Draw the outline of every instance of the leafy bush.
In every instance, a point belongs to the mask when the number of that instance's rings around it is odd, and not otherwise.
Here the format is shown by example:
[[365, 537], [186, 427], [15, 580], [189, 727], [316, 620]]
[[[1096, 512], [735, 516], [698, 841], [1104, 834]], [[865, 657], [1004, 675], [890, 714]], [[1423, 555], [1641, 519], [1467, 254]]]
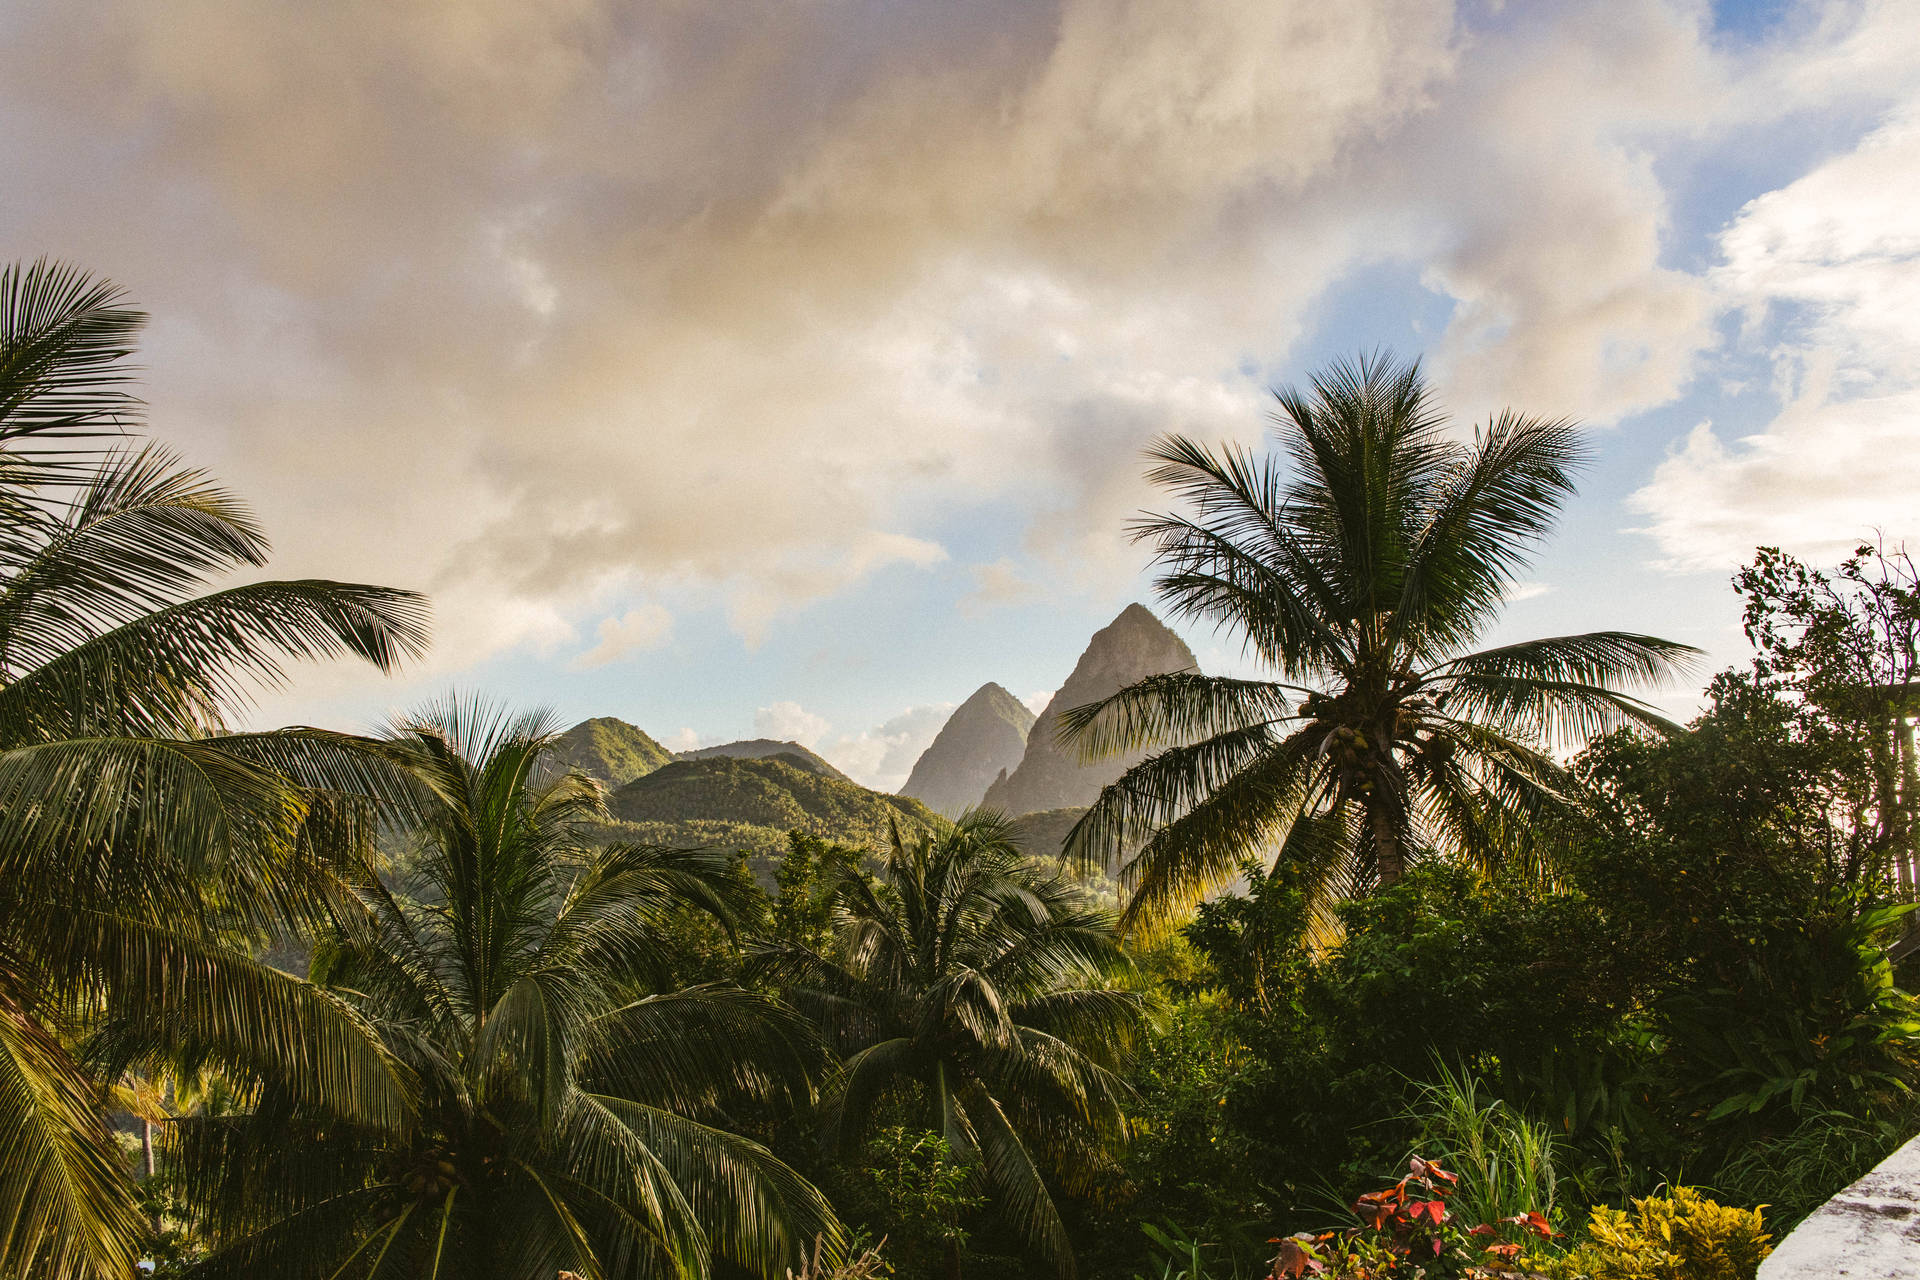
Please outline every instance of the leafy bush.
[[1688, 1188], [1675, 1188], [1669, 1197], [1635, 1200], [1632, 1213], [1603, 1207], [1596, 1209], [1587, 1229], [1587, 1239], [1576, 1248], [1560, 1256], [1527, 1258], [1528, 1266], [1553, 1280], [1752, 1280], [1771, 1249], [1759, 1209], [1745, 1210], [1723, 1206]]
[[1523, 1238], [1550, 1239], [1555, 1233], [1540, 1212], [1517, 1213], [1494, 1224], [1482, 1222], [1469, 1229], [1447, 1207], [1447, 1199], [1458, 1191], [1459, 1176], [1417, 1155], [1409, 1160], [1409, 1173], [1388, 1189], [1362, 1195], [1351, 1208], [1362, 1221], [1358, 1228], [1312, 1235], [1301, 1233], [1275, 1242], [1281, 1246], [1272, 1264], [1271, 1280], [1302, 1280], [1310, 1276], [1333, 1280], [1489, 1280], [1521, 1255]]
[[896, 1126], [878, 1130], [866, 1144], [857, 1177], [847, 1197], [848, 1218], [889, 1239], [889, 1260], [909, 1276], [934, 1275], [948, 1258], [963, 1255], [971, 1235], [962, 1223], [985, 1199], [974, 1187], [976, 1170], [958, 1158], [947, 1141], [936, 1132]]
[[1421, 1126], [1421, 1148], [1434, 1153], [1460, 1177], [1453, 1204], [1459, 1215], [1470, 1221], [1493, 1222], [1534, 1213], [1553, 1220], [1556, 1196], [1555, 1141], [1550, 1129], [1496, 1098], [1481, 1101], [1481, 1082], [1469, 1072], [1442, 1067], [1435, 1081], [1422, 1085], [1414, 1113]]

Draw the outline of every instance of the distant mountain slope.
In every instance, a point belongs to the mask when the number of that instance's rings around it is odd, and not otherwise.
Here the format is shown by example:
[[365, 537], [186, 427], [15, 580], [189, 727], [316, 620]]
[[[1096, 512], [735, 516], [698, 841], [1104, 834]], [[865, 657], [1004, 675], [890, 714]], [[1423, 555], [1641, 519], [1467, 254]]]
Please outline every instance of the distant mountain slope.
[[1093, 637], [1072, 672], [1030, 731], [1020, 764], [988, 787], [981, 804], [1013, 816], [1041, 811], [1090, 805], [1102, 788], [1145, 755], [1144, 751], [1087, 764], [1055, 740], [1059, 713], [1098, 700], [1145, 676], [1198, 668], [1189, 647], [1143, 606], [1134, 603]]
[[678, 761], [689, 761], [713, 758], [762, 759], [784, 756], [794, 757], [796, 766], [826, 777], [851, 784], [852, 780], [824, 759], [797, 742], [766, 739], [752, 739], [733, 742], [677, 753], [672, 758]]
[[1088, 811], [1085, 806], [1031, 812], [1013, 820], [1014, 835], [1023, 850], [1031, 857], [1045, 860], [1057, 858], [1062, 852], [1066, 838], [1074, 825]]
[[880, 846], [889, 838], [890, 821], [898, 822], [903, 834], [916, 834], [932, 825], [936, 817], [917, 800], [880, 794], [793, 763], [784, 753], [775, 757], [738, 759], [720, 756], [674, 761], [614, 791], [608, 801], [616, 820], [605, 833], [608, 838], [681, 845], [712, 844], [775, 857], [784, 850], [787, 831], [798, 830], [850, 844]]
[[665, 748], [636, 726], [613, 717], [600, 717], [583, 721], [562, 733], [542, 761], [543, 770], [556, 773], [570, 769], [582, 772], [611, 788], [619, 787], [668, 763], [672, 758]]
[[987, 788], [1002, 772], [1017, 767], [1024, 753], [1027, 736], [1036, 718], [1028, 708], [998, 683], [985, 684], [956, 709], [919, 759], [900, 794], [920, 800], [949, 818], [978, 803]]

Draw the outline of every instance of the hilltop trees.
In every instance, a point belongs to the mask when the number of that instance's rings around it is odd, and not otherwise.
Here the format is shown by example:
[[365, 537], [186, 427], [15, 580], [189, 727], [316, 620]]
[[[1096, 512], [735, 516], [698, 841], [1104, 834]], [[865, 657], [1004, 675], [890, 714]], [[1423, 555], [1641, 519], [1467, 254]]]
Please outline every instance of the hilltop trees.
[[1271, 851], [1273, 868], [1326, 900], [1394, 883], [1411, 861], [1433, 848], [1486, 864], [1528, 843], [1539, 820], [1563, 804], [1566, 774], [1548, 751], [1617, 725], [1662, 723], [1633, 692], [1655, 686], [1695, 652], [1684, 644], [1610, 630], [1477, 649], [1536, 543], [1550, 531], [1583, 454], [1572, 425], [1505, 412], [1465, 445], [1451, 438], [1416, 365], [1376, 357], [1332, 365], [1306, 392], [1280, 390], [1276, 456], [1167, 436], [1153, 447], [1151, 479], [1183, 502], [1184, 511], [1148, 516], [1133, 531], [1156, 550], [1159, 592], [1176, 614], [1234, 633], [1275, 678], [1249, 681], [1181, 673], [1152, 677], [1062, 717], [1062, 730], [1092, 755], [1163, 746], [1105, 790], [1072, 835], [1072, 847], [1093, 860], [1144, 840], [1124, 872], [1134, 891], [1127, 917], [1160, 914], [1231, 878], [1248, 855]]

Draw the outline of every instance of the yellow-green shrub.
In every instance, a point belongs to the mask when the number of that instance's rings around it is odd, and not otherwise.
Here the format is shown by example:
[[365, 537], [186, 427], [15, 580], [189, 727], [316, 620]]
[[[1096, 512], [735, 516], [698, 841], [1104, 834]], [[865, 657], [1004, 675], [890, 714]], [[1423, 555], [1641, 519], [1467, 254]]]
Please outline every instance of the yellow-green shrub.
[[1676, 1188], [1669, 1198], [1652, 1197], [1633, 1201], [1633, 1213], [1607, 1208], [1596, 1209], [1587, 1229], [1587, 1239], [1563, 1256], [1530, 1258], [1528, 1268], [1555, 1280], [1753, 1280], [1760, 1262], [1772, 1251], [1759, 1209], [1745, 1210], [1721, 1205], [1688, 1188]]

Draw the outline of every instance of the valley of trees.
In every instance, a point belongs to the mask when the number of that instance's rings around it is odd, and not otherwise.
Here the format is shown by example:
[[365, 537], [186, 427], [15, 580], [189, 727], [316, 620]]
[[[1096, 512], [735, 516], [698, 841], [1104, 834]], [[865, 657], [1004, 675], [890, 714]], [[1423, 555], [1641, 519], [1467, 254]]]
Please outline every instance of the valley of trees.
[[1898, 545], [1870, 546], [1824, 569], [1767, 547], [1734, 573], [1753, 659], [1711, 677], [1703, 712], [1675, 725], [1650, 700], [1708, 677], [1686, 645], [1617, 630], [1488, 645], [1505, 601], [1569, 501], [1586, 452], [1574, 425], [1507, 412], [1464, 440], [1438, 411], [1417, 366], [1378, 356], [1334, 364], [1280, 401], [1267, 451], [1165, 436], [1149, 459], [1165, 508], [1136, 522], [1167, 615], [1243, 642], [1257, 677], [1210, 677], [1144, 607], [1122, 614], [1037, 721], [998, 685], [970, 701], [979, 740], [954, 732], [909, 784], [938, 803], [866, 791], [796, 744], [758, 741], [674, 756], [636, 727], [605, 717], [570, 728], [481, 696], [450, 696], [368, 736], [308, 728], [235, 732], [249, 690], [341, 657], [391, 672], [426, 651], [428, 601], [381, 585], [265, 578], [267, 534], [238, 498], [145, 437], [130, 377], [142, 315], [85, 272], [38, 262], [0, 277], [0, 1280], [765, 1277], [1447, 1280], [1745, 1280], [1781, 1233], [1920, 1129], [1915, 715], [1920, 576]]

